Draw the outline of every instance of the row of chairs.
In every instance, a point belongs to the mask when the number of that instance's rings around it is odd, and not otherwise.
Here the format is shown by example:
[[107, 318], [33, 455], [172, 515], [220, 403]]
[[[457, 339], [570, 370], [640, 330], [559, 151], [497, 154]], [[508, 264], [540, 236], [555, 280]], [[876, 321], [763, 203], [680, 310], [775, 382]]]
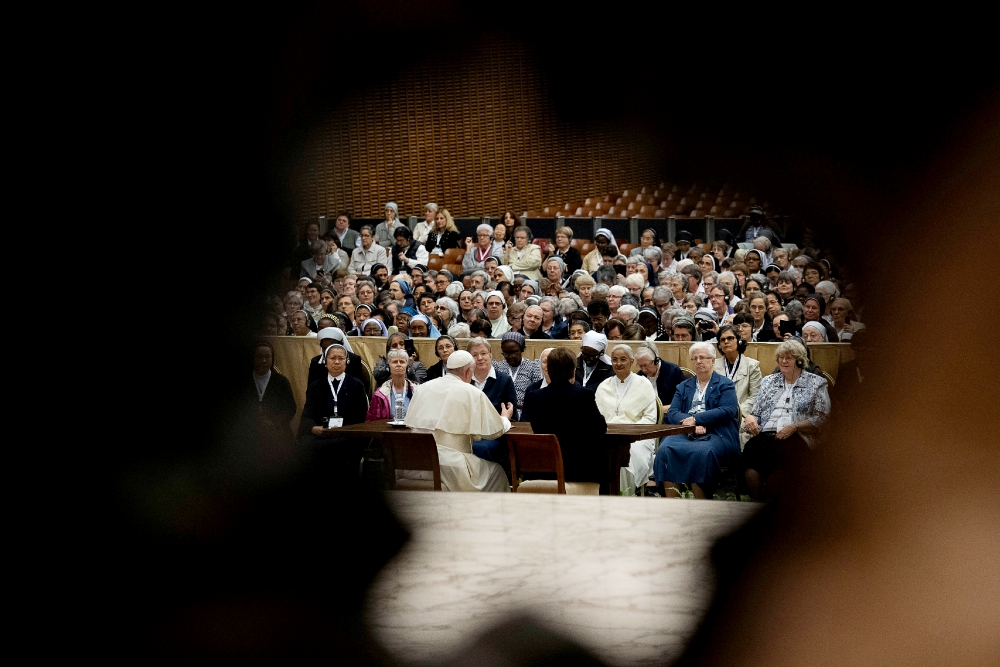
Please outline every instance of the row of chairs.
[[[636, 190], [627, 189], [620, 193], [613, 193], [600, 197], [589, 197], [580, 202], [568, 202], [562, 205], [545, 206], [539, 211], [526, 211], [527, 217], [553, 217], [559, 215], [567, 217], [592, 217], [599, 216], [626, 218], [635, 216], [655, 218], [665, 218], [672, 215], [700, 218], [710, 215], [716, 217], [732, 218], [744, 215], [751, 206], [758, 203], [756, 198], [737, 191], [733, 191], [726, 186], [716, 191], [693, 185], [686, 190], [676, 185], [670, 186], [661, 182], [658, 187], [645, 186]], [[763, 206], [766, 210], [769, 206], [766, 201]]]
[[[537, 493], [583, 495], [599, 495], [598, 483], [566, 482], [561, 449], [557, 436], [541, 434], [509, 434], [505, 436], [508, 443], [513, 491], [521, 493]], [[441, 490], [441, 476], [436, 444], [431, 433], [395, 433], [384, 441], [388, 486], [395, 490]], [[432, 481], [403, 479], [395, 481], [395, 470], [431, 471]], [[556, 480], [536, 480], [518, 481], [523, 473], [536, 473], [555, 474]]]

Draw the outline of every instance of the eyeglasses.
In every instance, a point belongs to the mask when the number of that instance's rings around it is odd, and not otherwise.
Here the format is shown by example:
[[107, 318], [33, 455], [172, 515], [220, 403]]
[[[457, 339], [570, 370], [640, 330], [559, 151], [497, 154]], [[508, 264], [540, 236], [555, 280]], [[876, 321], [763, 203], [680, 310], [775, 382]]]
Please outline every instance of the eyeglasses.
[[736, 337], [732, 336], [728, 336], [726, 337], [720, 338], [720, 342], [724, 343], [727, 342], [733, 342], [737, 340]]
[[691, 357], [690, 360], [695, 362], [702, 361], [714, 361], [714, 357], [704, 356], [694, 356], [696, 357]]

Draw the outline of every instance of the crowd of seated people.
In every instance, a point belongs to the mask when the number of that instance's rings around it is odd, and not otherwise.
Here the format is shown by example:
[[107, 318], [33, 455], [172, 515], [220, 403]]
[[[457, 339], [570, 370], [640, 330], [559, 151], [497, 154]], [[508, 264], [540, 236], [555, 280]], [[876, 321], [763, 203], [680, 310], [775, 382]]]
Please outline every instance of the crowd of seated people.
[[[498, 414], [509, 402], [515, 422], [532, 413], [531, 397], [549, 384], [544, 364], [522, 357], [527, 340], [578, 340], [581, 344], [570, 383], [590, 391], [606, 424], [670, 422], [697, 426], [694, 434], [635, 444], [630, 466], [622, 472], [621, 487], [638, 490], [653, 476], [662, 496], [688, 485], [696, 497], [711, 497], [722, 468], [741, 456], [747, 459], [747, 489], [758, 498], [779, 484], [782, 465], [797, 461], [813, 446], [829, 412], [830, 399], [821, 370], [810, 360], [809, 343], [848, 342], [864, 329], [848, 296], [854, 286], [839, 279], [835, 258], [808, 245], [787, 252], [760, 210], [754, 208], [739, 240], [754, 247], [740, 250], [732, 236], [703, 247], [682, 231], [673, 242], [663, 242], [652, 228], [641, 231], [640, 245], [624, 256], [609, 229], [596, 230], [593, 249], [584, 256], [572, 245], [573, 230], [557, 227], [554, 241], [543, 248], [533, 242], [533, 232], [508, 211], [498, 225], [479, 225], [475, 236], [462, 239], [448, 210], [430, 202], [413, 232], [400, 222], [397, 204], [389, 202], [382, 223], [352, 231], [349, 215], [338, 215], [333, 229], [320, 239], [318, 225], [310, 224], [294, 256], [301, 276], [296, 289], [272, 299], [261, 334], [318, 337], [324, 353], [310, 364], [310, 408], [331, 406], [327, 352], [336, 345], [332, 360], [353, 379], [364, 380], [346, 336], [384, 337], [386, 353], [374, 366], [377, 408], [368, 387], [361, 387], [369, 408], [352, 405], [349, 419], [386, 415], [393, 397], [406, 393], [405, 406], [421, 384], [448, 376], [447, 359], [460, 348], [473, 356], [471, 383], [486, 393]], [[684, 379], [677, 366], [658, 358], [655, 342], [690, 341], [694, 376]], [[742, 354], [750, 342], [780, 342], [775, 373], [762, 379], [759, 363]], [[428, 257], [455, 248], [465, 249], [460, 272], [428, 269]], [[474, 440], [473, 453], [508, 470], [505, 451], [495, 439]], [[435, 338], [434, 358], [421, 363], [413, 343], [413, 338]], [[316, 416], [303, 420], [302, 438], [315, 438]], [[489, 339], [499, 340], [504, 362], [492, 361]], [[614, 341], [642, 341], [640, 348], [616, 345]], [[582, 463], [573, 469], [597, 470]]]

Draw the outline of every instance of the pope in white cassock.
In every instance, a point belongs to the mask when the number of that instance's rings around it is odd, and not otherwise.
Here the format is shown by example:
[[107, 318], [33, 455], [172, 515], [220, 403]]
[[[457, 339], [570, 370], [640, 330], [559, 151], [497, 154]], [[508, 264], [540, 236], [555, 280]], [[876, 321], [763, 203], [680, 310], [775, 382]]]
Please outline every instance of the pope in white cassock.
[[440, 464], [442, 489], [449, 491], [491, 491], [506, 492], [510, 490], [509, 482], [501, 466], [473, 455], [472, 440], [497, 439], [511, 428], [509, 418], [513, 413], [513, 404], [503, 405], [501, 415], [497, 412], [484, 392], [470, 384], [474, 366], [473, 356], [465, 351], [456, 351], [447, 358], [447, 372], [444, 376], [422, 384], [411, 401], [405, 420], [407, 427], [433, 430]]

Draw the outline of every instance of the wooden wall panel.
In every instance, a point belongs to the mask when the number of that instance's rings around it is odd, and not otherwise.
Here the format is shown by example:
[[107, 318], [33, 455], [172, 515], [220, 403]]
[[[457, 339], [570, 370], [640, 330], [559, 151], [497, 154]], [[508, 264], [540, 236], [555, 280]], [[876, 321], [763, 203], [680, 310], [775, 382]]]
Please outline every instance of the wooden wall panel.
[[561, 122], [544, 90], [544, 82], [518, 45], [494, 40], [465, 56], [426, 61], [403, 72], [398, 77], [353, 93], [311, 135], [294, 183], [299, 224], [346, 209], [356, 216], [379, 218], [385, 201], [397, 201], [402, 216], [421, 215], [422, 204], [433, 200], [457, 216], [499, 215], [506, 209], [521, 211], [657, 182], [652, 156], [623, 129], [574, 127]]

